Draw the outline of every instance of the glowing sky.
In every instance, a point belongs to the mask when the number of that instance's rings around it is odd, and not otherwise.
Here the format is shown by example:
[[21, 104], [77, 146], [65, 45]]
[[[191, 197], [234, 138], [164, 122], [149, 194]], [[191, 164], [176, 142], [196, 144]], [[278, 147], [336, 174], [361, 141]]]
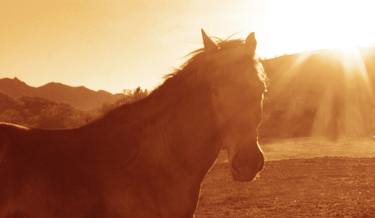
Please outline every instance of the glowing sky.
[[200, 28], [204, 27], [209, 34], [223, 38], [235, 34], [233, 38], [244, 37], [251, 31], [255, 31], [258, 39], [258, 54], [264, 57], [305, 50], [333, 47], [349, 47], [369, 44], [375, 42], [375, 29], [372, 24], [375, 20], [374, 6], [371, 0], [247, 0], [183, 0], [54, 0], [0, 0], [0, 77], [18, 77], [31, 85], [38, 86], [51, 81], [56, 81], [75, 86], [84, 85], [93, 89], [103, 89], [115, 92], [139, 86], [152, 88], [161, 83], [163, 75], [167, 74], [184, 62], [186, 54], [195, 49], [201, 47]]

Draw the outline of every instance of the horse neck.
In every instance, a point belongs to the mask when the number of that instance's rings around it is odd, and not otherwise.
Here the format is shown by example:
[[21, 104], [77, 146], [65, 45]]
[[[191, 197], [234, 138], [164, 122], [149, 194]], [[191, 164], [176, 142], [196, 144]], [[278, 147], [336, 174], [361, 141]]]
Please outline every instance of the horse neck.
[[[219, 137], [213, 109], [211, 104], [212, 99], [211, 88], [209, 84], [202, 82], [189, 82], [182, 80], [177, 81], [173, 81], [165, 87], [162, 87], [154, 93], [137, 103], [123, 106], [111, 112], [101, 120], [92, 126], [98, 126], [109, 131], [114, 131], [118, 129], [120, 133], [125, 135], [128, 131], [128, 137], [136, 137], [135, 141], [139, 142], [140, 148], [138, 162], [133, 166], [148, 165], [146, 168], [152, 169], [153, 166], [158, 166], [169, 172], [175, 172], [174, 176], [188, 176], [193, 179], [195, 183], [200, 183], [204, 176], [215, 160], [220, 149]], [[141, 130], [141, 133], [135, 132], [132, 130]], [[134, 146], [132, 145], [127, 145], [125, 141], [123, 146]], [[127, 129], [122, 128], [126, 123]]]
[[[209, 84], [199, 83], [194, 85], [181, 86], [174, 97], [177, 101], [165, 108], [164, 115], [160, 127], [164, 136], [163, 143], [153, 147], [158, 150], [161, 148], [165, 151], [162, 155], [165, 160], [170, 160], [174, 162], [167, 165], [174, 172], [180, 172], [182, 177], [188, 176], [196, 183], [200, 184], [204, 176], [215, 160], [220, 149], [218, 130], [216, 123], [215, 116], [212, 106], [212, 96]], [[150, 151], [154, 153], [159, 151]]]
[[[156, 194], [160, 194], [161, 202], [168, 202], [169, 208], [184, 209], [194, 211], [199, 193], [200, 185], [205, 175], [217, 157], [220, 147], [218, 130], [212, 105], [211, 87], [207, 84], [201, 83], [182, 83], [165, 87], [148, 97], [135, 104], [129, 105], [114, 111], [92, 126], [106, 131], [119, 132], [121, 139], [132, 138], [129, 144], [129, 139], [125, 140], [118, 146], [119, 160], [129, 159], [134, 160], [123, 168], [132, 175], [139, 176], [152, 182], [153, 190], [157, 190]], [[129, 147], [137, 145], [138, 149], [134, 157], [123, 157], [132, 152], [123, 152], [123, 147]]]
[[182, 86], [170, 95], [172, 103], [165, 107], [163, 114], [157, 121], [149, 134], [154, 136], [145, 144], [153, 146], [143, 148], [142, 154], [149, 157], [140, 159], [147, 159], [152, 160], [151, 164], [145, 168], [152, 169], [156, 174], [152, 180], [158, 185], [155, 189], [162, 192], [161, 201], [172, 208], [186, 210], [193, 212], [196, 206], [199, 194], [200, 185], [205, 175], [214, 162], [217, 156], [221, 146], [219, 138], [219, 134], [211, 101], [212, 96], [211, 91], [209, 86], [205, 84], [197, 84], [187, 87]]

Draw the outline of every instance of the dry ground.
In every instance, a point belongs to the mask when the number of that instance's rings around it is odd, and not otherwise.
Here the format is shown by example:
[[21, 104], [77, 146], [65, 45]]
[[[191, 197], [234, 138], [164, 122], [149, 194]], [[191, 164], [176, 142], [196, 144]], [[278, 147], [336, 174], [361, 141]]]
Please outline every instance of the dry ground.
[[203, 183], [199, 206], [196, 214], [197, 218], [219, 218], [223, 217], [230, 218], [259, 217], [375, 217], [375, 140], [347, 140], [335, 143], [308, 139], [295, 139], [275, 142], [265, 143], [263, 147], [266, 155], [267, 161], [260, 177], [249, 183], [234, 182], [231, 177], [225, 155], [221, 154], [215, 166], [208, 174]]

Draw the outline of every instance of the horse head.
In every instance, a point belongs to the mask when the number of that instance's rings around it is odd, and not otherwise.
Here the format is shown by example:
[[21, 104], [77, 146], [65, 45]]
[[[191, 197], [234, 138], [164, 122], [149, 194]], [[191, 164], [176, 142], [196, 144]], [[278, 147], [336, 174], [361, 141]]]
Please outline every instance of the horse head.
[[261, 121], [263, 94], [265, 91], [265, 75], [260, 64], [254, 57], [257, 44], [254, 33], [249, 34], [246, 41], [226, 41], [216, 44], [202, 29], [202, 35], [205, 48], [203, 49], [212, 65], [210, 79], [212, 82], [214, 110], [221, 130], [222, 140], [226, 149], [227, 149], [232, 173], [234, 179], [240, 181], [248, 181], [253, 179], [263, 167], [264, 163], [264, 159], [263, 154], [258, 142], [258, 127]]

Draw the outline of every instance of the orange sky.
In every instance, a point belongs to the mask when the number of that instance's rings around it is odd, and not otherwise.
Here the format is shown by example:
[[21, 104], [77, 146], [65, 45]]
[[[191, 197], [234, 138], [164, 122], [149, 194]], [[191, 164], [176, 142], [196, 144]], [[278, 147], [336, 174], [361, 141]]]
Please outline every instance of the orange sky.
[[249, 31], [255, 31], [259, 42], [259, 56], [270, 56], [310, 49], [349, 46], [370, 44], [375, 41], [375, 34], [372, 23], [375, 19], [372, 0], [314, 0], [234, 0], [230, 1], [218, 0], [152, 0], [13, 0], [0, 0], [0, 77], [18, 77], [31, 85], [38, 86], [51, 81], [56, 81], [75, 86], [84, 85], [93, 89], [103, 89], [115, 92], [138, 86], [152, 88], [161, 83], [163, 75], [168, 74], [185, 60], [184, 55], [197, 48], [201, 47], [200, 28], [205, 28], [209, 34], [224, 38], [237, 32], [236, 37], [245, 37]]

